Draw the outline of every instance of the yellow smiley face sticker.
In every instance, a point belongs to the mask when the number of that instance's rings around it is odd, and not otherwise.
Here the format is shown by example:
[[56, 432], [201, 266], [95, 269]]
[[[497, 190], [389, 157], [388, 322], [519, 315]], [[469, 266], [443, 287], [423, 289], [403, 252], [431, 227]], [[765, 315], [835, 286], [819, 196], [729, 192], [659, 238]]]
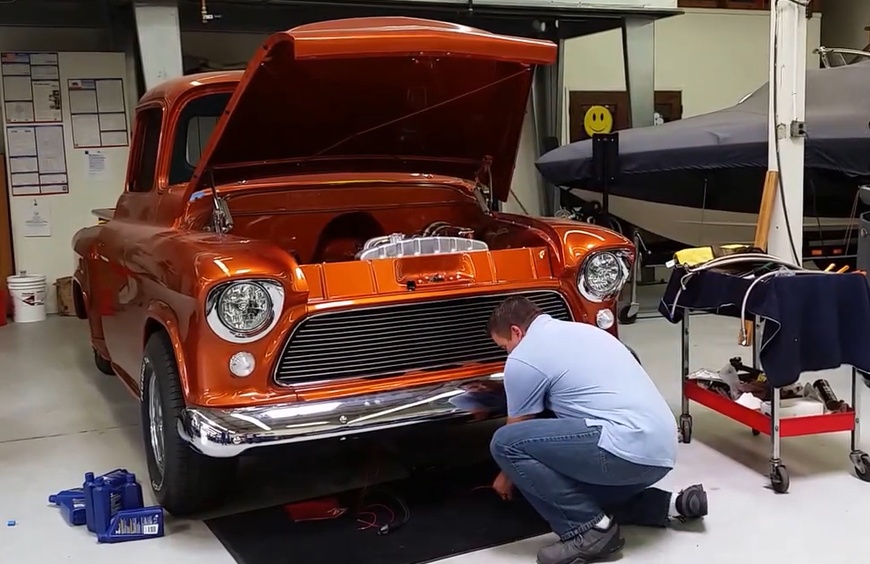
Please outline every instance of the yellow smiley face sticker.
[[584, 119], [584, 128], [586, 132], [590, 137], [596, 134], [604, 134], [612, 132], [613, 122], [613, 117], [607, 107], [595, 105], [589, 108], [586, 113]]

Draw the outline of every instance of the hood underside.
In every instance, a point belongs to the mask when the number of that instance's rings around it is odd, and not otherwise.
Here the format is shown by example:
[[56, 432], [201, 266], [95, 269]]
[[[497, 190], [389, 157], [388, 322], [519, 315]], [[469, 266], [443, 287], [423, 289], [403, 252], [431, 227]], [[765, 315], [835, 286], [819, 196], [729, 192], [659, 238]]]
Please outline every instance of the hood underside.
[[507, 199], [535, 65], [552, 63], [556, 56], [556, 46], [549, 42], [495, 35], [455, 24], [399, 17], [350, 19], [307, 25], [273, 35], [254, 55], [203, 152], [188, 190], [189, 194], [207, 186], [213, 173], [215, 183], [294, 172], [389, 171], [442, 174], [475, 180], [484, 162], [492, 162], [481, 180], [488, 184], [491, 177], [495, 197]]

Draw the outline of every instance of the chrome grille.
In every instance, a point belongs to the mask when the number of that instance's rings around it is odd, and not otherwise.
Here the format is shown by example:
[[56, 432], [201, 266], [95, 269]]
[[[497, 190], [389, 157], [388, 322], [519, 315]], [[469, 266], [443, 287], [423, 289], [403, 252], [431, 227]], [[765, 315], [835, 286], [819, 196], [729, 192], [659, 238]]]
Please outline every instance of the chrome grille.
[[[353, 377], [381, 377], [422, 370], [439, 370], [470, 363], [486, 363], [504, 361], [506, 354], [486, 335], [486, 324], [494, 308], [510, 294], [490, 294], [356, 309], [314, 315], [302, 320], [287, 341], [275, 371], [277, 383], [286, 384]], [[554, 318], [568, 320], [572, 317], [565, 299], [555, 291], [521, 292]]]

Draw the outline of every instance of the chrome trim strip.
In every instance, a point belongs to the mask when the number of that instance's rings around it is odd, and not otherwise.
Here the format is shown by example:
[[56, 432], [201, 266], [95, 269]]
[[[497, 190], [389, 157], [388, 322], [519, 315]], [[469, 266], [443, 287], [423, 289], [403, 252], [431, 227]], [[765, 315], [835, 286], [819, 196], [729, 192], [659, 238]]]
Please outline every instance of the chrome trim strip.
[[[408, 304], [413, 305], [421, 303], [442, 303], [457, 299], [466, 298], [520, 295], [540, 293], [548, 293], [553, 294], [564, 302], [571, 321], [576, 321], [576, 317], [570, 301], [558, 288], [542, 287], [512, 292], [508, 291], [480, 293], [458, 293], [451, 297], [438, 299], [427, 299], [423, 298], [412, 300], [402, 300], [373, 306], [341, 308], [306, 314], [296, 322], [285, 340], [280, 353], [276, 356], [271, 372], [271, 381], [274, 385], [284, 388], [293, 388], [312, 385], [324, 382], [339, 382], [343, 380], [355, 379], [357, 377], [345, 377], [313, 381], [295, 382], [283, 382], [277, 378], [281, 363], [294, 336], [303, 324], [315, 318], [351, 311], [375, 311], [380, 309]], [[378, 378], [376, 375], [369, 378]]]
[[506, 414], [506, 398], [503, 386], [504, 373], [498, 372], [476, 378], [460, 379], [433, 385], [312, 402], [290, 402], [273, 405], [223, 409], [204, 407], [186, 407], [177, 421], [178, 434], [194, 449], [206, 456], [218, 458], [234, 457], [252, 448], [342, 437], [422, 423], [453, 419], [480, 420], [502, 417]]

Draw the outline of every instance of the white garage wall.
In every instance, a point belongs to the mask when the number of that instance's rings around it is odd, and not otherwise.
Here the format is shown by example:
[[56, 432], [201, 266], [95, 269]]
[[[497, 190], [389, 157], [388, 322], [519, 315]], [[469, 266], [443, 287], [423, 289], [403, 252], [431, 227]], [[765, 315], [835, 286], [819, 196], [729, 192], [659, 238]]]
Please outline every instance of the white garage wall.
[[[683, 118], [724, 108], [732, 105], [767, 81], [769, 60], [769, 15], [767, 11], [737, 10], [686, 9], [685, 14], [655, 22], [656, 88], [660, 90], [681, 90], [683, 94]], [[565, 80], [567, 90], [625, 90], [621, 32], [614, 30], [568, 41]], [[808, 68], [818, 67], [818, 57], [811, 52], [820, 44], [821, 17], [817, 15], [809, 22], [807, 44]]]

